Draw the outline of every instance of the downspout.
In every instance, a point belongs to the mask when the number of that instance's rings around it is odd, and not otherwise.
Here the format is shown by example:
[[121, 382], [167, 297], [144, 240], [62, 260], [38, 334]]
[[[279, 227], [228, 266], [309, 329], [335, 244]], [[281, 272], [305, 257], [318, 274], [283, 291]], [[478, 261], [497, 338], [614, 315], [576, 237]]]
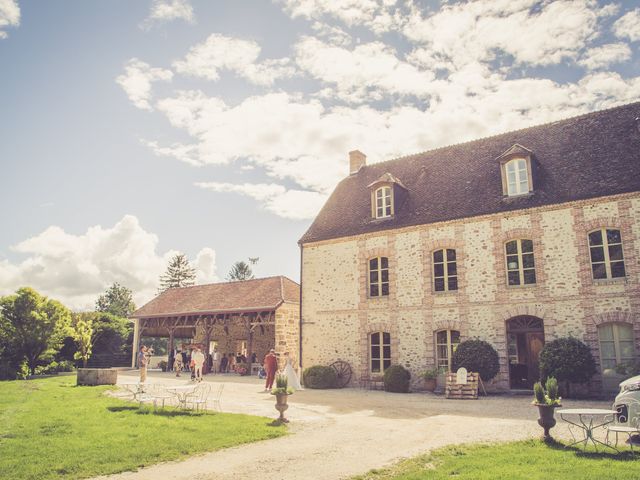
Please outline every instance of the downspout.
[[300, 276], [299, 311], [299, 356], [298, 354], [300, 372], [300, 376], [302, 379], [302, 323], [302, 293], [303, 279], [302, 275], [303, 265], [303, 246], [300, 242], [299, 246], [300, 248]]

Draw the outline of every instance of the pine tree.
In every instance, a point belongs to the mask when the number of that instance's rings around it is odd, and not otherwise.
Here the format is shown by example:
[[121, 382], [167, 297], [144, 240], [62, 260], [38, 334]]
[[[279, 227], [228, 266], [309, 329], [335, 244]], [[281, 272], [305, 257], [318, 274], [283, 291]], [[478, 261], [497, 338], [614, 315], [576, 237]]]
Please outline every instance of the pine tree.
[[160, 282], [159, 293], [171, 288], [190, 286], [195, 284], [196, 272], [195, 268], [191, 266], [190, 262], [184, 254], [176, 254], [170, 261], [165, 274], [160, 276]]
[[234, 263], [227, 277], [228, 281], [240, 281], [247, 280], [255, 278], [250, 267], [245, 261], [239, 261]]

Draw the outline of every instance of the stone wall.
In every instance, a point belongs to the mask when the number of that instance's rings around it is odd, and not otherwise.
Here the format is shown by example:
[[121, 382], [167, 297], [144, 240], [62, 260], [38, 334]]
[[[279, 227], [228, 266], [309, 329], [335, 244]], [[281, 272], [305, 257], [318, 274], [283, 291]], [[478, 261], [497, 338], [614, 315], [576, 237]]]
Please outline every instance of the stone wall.
[[[535, 315], [544, 321], [545, 342], [563, 336], [572, 335], [586, 342], [599, 363], [597, 325], [605, 321], [632, 323], [635, 332], [636, 352], [640, 353], [640, 197], [637, 193], [598, 199], [381, 232], [304, 245], [302, 264], [302, 350], [303, 368], [316, 364], [327, 365], [339, 359], [349, 362], [354, 370], [353, 384], [369, 376], [368, 334], [381, 329], [392, 334], [392, 363], [399, 363], [410, 369], [414, 377], [422, 371], [435, 365], [435, 331], [446, 329], [460, 330], [462, 339], [480, 338], [491, 342], [500, 354], [501, 370], [494, 383], [498, 388], [508, 388], [509, 380], [506, 346], [506, 322], [516, 315]], [[602, 227], [621, 229], [627, 278], [596, 282], [592, 280], [587, 235], [589, 231]], [[504, 250], [504, 242], [519, 238], [533, 239], [537, 282], [534, 286], [507, 286]], [[456, 248], [459, 290], [452, 292], [433, 292], [432, 252], [441, 248]], [[367, 298], [367, 260], [375, 256], [388, 256], [390, 271], [389, 297]], [[599, 380], [597, 376], [590, 387], [599, 389]]]

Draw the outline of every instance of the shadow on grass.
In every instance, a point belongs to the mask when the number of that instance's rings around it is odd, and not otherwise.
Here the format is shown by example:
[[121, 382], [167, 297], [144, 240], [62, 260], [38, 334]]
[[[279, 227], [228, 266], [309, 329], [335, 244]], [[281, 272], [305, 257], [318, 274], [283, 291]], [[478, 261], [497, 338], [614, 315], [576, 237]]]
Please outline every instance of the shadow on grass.
[[185, 416], [192, 417], [198, 417], [209, 414], [214, 414], [211, 412], [197, 412], [181, 410], [154, 409], [146, 407], [125, 406], [111, 406], [106, 409], [112, 412], [130, 412], [141, 415], [155, 415], [165, 417], [181, 417]]
[[598, 460], [607, 459], [617, 461], [634, 461], [638, 460], [638, 451], [625, 450], [616, 452], [616, 451], [608, 449], [604, 450], [606, 447], [602, 446], [598, 447], [603, 450], [598, 451], [589, 449], [585, 450], [578, 445], [572, 446], [568, 446], [564, 443], [554, 439], [543, 441], [546, 446], [552, 449], [565, 452], [572, 452], [579, 458]]

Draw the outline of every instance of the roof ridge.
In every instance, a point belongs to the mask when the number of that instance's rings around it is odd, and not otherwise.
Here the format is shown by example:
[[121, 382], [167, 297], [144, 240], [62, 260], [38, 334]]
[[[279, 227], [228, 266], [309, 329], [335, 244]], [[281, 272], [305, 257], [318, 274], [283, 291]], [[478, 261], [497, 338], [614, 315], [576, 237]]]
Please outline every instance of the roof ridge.
[[179, 287], [172, 287], [165, 290], [165, 291], [179, 289], [187, 289], [191, 288], [208, 286], [213, 285], [219, 285], [236, 283], [243, 282], [241, 283], [249, 282], [267, 280], [276, 278], [283, 277], [283, 275], [273, 275], [271, 276], [263, 277], [244, 280], [236, 280], [220, 282], [212, 282], [208, 283], [191, 285], [187, 286]]
[[411, 158], [420, 156], [425, 154], [437, 152], [441, 150], [460, 146], [495, 138], [501, 136], [525, 131], [542, 127], [547, 127], [551, 125], [565, 122], [574, 121], [581, 118], [603, 113], [622, 108], [629, 107], [635, 105], [640, 105], [640, 101], [633, 102], [615, 106], [600, 110], [596, 110], [589, 112], [568, 117], [557, 120], [541, 123], [518, 129], [504, 131], [496, 134], [456, 143], [449, 144], [415, 153], [401, 156], [363, 166], [363, 169], [401, 160], [406, 160]]

